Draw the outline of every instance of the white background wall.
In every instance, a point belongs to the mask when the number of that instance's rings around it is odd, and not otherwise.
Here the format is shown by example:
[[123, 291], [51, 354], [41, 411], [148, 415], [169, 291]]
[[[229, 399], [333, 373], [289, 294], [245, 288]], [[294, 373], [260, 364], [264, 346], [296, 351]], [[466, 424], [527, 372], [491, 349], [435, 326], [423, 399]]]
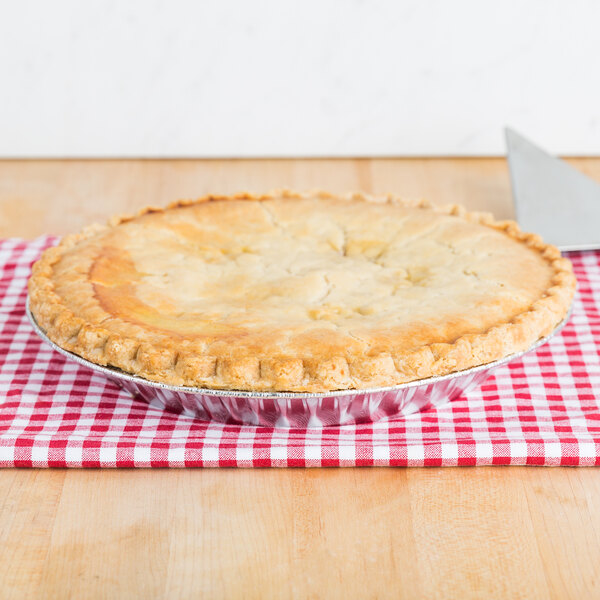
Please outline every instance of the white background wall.
[[549, 149], [564, 154], [600, 154], [600, 2], [593, 0], [448, 0], [444, 1], [392, 0], [228, 0], [220, 1], [78, 0], [30, 1], [2, 2], [0, 17], [0, 156], [183, 156], [482, 155], [503, 153], [502, 126], [508, 123]]

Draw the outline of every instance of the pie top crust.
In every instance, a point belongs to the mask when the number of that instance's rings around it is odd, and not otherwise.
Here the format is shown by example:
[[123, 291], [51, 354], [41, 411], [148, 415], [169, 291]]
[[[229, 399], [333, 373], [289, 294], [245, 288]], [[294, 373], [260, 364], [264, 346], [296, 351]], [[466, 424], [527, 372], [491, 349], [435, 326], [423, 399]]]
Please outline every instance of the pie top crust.
[[205, 388], [274, 391], [322, 391], [388, 386], [484, 364], [525, 349], [550, 332], [565, 317], [573, 297], [575, 281], [570, 262], [535, 234], [523, 233], [513, 221], [496, 221], [487, 213], [469, 213], [459, 206], [435, 207], [425, 202], [408, 202], [392, 196], [375, 197], [356, 194], [337, 196], [321, 192], [300, 194], [284, 191], [263, 195], [212, 196], [174, 203], [165, 209], [147, 208], [135, 216], [115, 217], [107, 226], [92, 226], [45, 251], [34, 267], [29, 284], [30, 308], [39, 325], [56, 344], [95, 363], [114, 366], [153, 381]]

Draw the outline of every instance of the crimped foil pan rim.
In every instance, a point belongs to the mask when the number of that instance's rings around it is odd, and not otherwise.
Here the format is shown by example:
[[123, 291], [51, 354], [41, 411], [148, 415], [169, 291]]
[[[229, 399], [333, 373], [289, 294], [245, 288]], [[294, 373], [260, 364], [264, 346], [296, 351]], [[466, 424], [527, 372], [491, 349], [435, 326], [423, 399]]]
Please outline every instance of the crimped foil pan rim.
[[26, 314], [35, 332], [41, 339], [55, 350], [66, 357], [84, 366], [114, 379], [119, 379], [164, 390], [194, 394], [203, 394], [226, 397], [287, 400], [295, 398], [305, 399], [316, 398], [353, 396], [357, 394], [365, 394], [401, 390], [428, 385], [472, 374], [502, 366], [519, 358], [543, 345], [560, 332], [570, 319], [573, 309], [572, 304], [565, 317], [550, 334], [538, 340], [527, 349], [507, 356], [498, 360], [444, 375], [411, 381], [393, 386], [314, 392], [265, 392], [180, 386], [171, 385], [146, 379], [139, 376], [130, 374], [117, 368], [99, 365], [61, 347], [48, 338], [46, 334], [38, 324], [30, 310], [29, 297], [26, 298]]

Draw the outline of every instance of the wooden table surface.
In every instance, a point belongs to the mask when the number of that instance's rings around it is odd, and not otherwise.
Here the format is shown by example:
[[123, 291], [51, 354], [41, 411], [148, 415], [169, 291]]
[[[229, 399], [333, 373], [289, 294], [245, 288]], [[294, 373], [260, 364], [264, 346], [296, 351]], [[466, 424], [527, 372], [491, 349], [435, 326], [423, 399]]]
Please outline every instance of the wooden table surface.
[[[335, 598], [600, 598], [600, 471], [592, 468], [489, 467], [485, 468], [398, 468], [229, 470], [0, 470], [0, 598]], [[459, 202], [473, 209], [488, 209], [500, 217], [512, 216], [508, 172], [503, 159], [358, 160], [102, 161], [0, 161], [0, 236], [32, 237], [45, 232], [64, 234], [114, 214], [209, 192], [262, 191], [277, 187], [394, 192], [409, 197], [426, 197], [437, 203]], [[571, 161], [600, 181], [600, 158]]]

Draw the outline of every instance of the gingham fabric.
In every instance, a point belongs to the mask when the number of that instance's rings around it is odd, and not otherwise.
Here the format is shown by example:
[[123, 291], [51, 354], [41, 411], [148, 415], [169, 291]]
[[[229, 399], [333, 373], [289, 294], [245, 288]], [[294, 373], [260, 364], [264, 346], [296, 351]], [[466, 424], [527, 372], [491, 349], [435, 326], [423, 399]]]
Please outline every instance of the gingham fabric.
[[528, 465], [600, 465], [600, 251], [572, 254], [579, 286], [572, 319], [560, 335], [534, 353], [497, 370], [480, 388], [442, 407], [400, 419], [375, 424], [332, 427], [321, 430], [271, 429], [209, 423], [160, 411], [132, 398], [109, 381], [53, 351], [35, 335], [25, 315], [26, 283], [32, 263], [56, 238], [44, 237], [31, 242], [0, 240], [0, 467], [204, 467]]

